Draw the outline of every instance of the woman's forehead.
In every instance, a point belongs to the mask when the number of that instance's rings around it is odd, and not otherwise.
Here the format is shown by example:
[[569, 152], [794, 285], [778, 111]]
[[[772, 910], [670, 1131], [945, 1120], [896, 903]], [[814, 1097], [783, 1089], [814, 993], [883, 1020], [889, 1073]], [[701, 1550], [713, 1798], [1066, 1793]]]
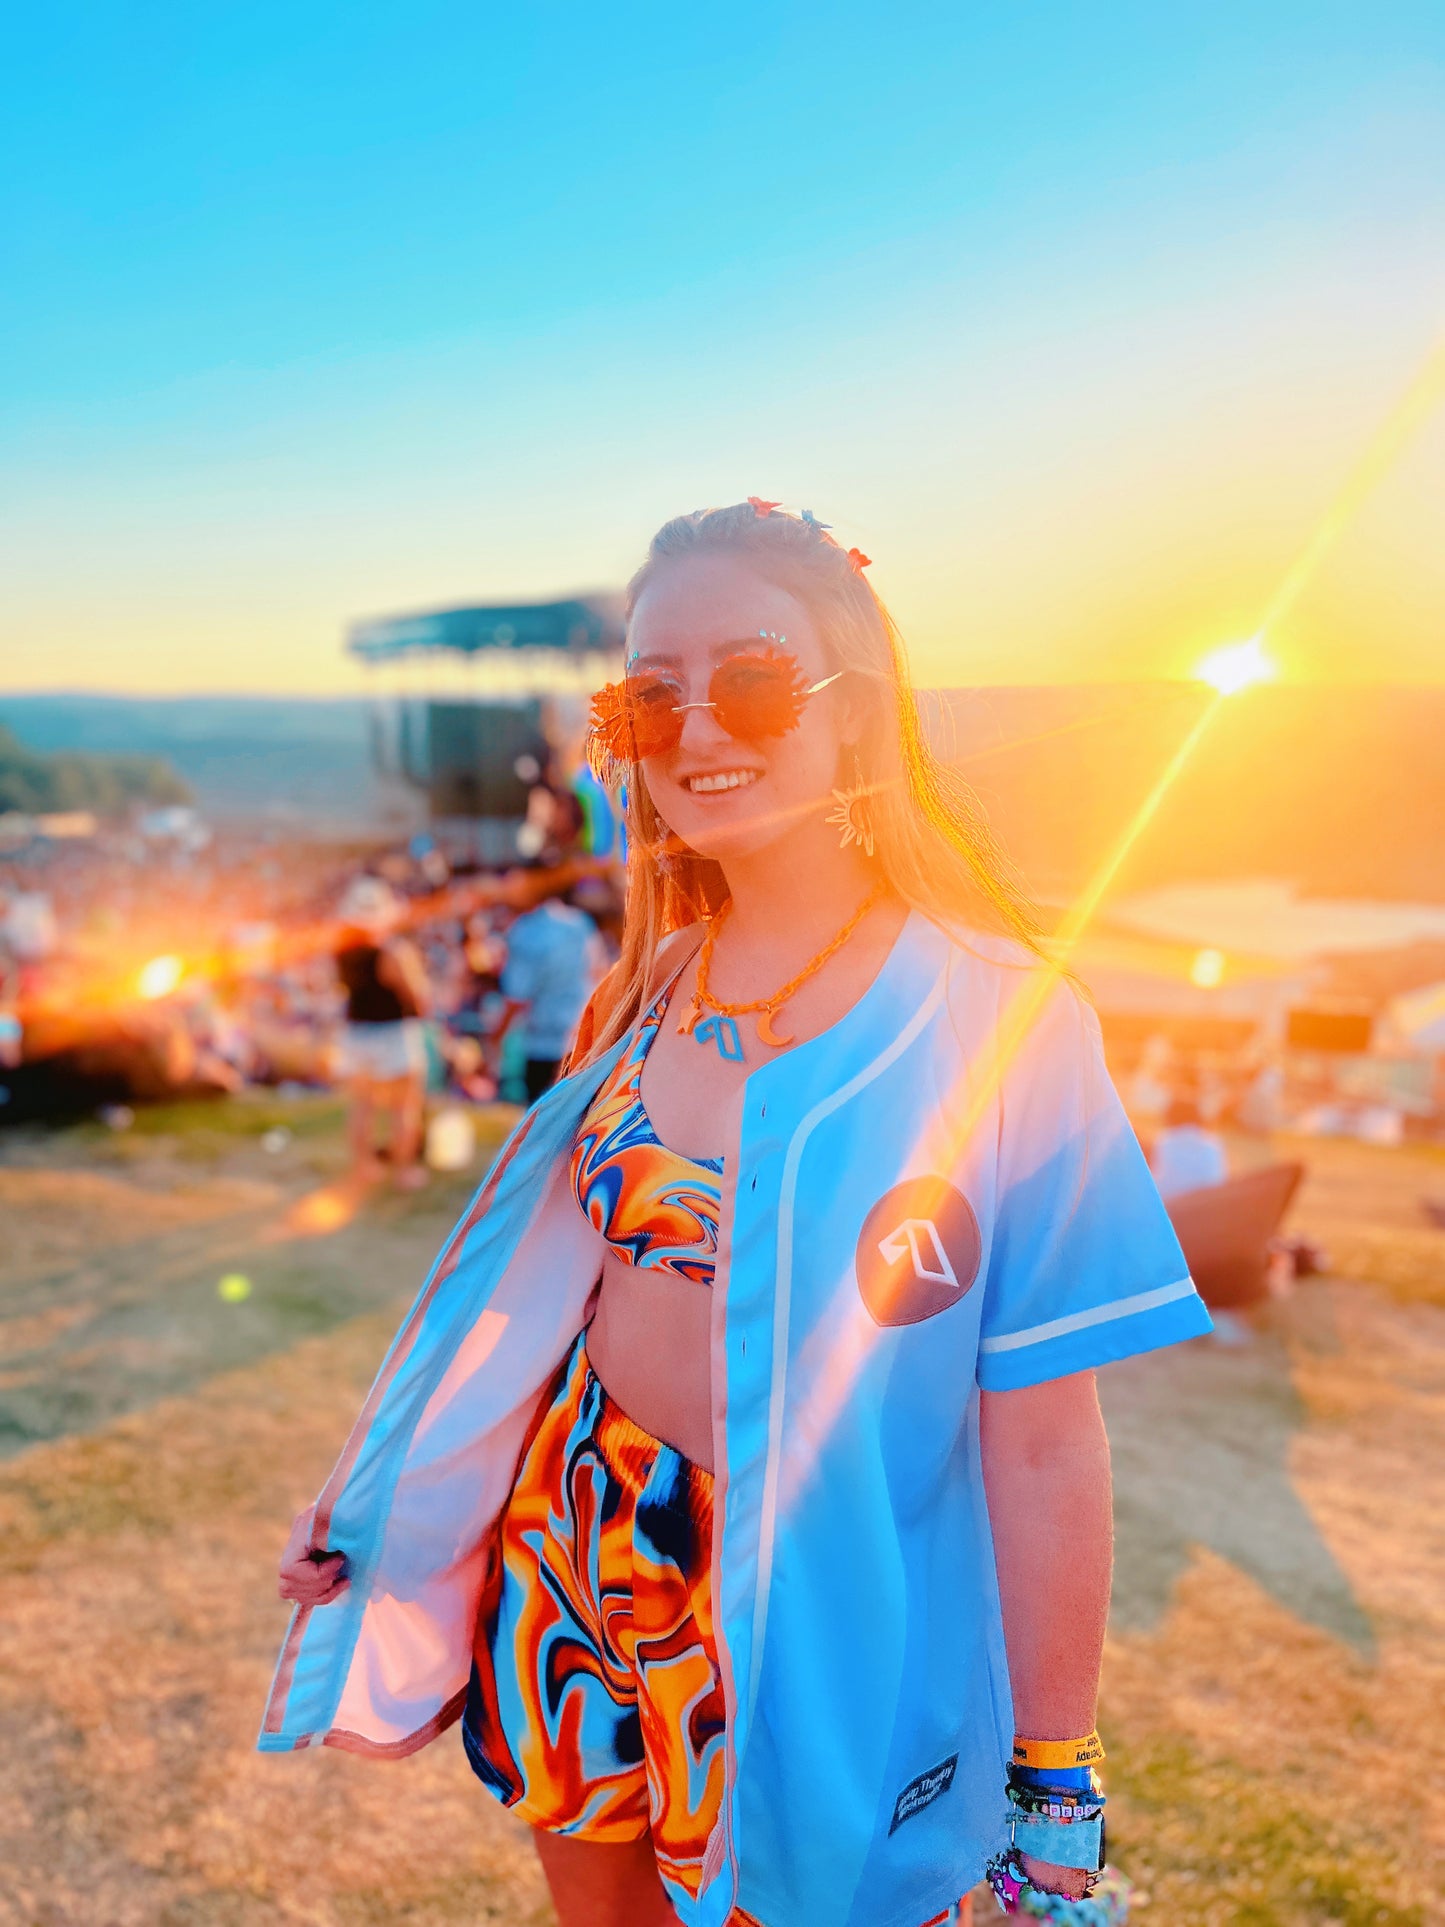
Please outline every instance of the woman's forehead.
[[634, 608], [628, 631], [628, 656], [686, 658], [724, 654], [728, 646], [768, 637], [787, 640], [787, 648], [797, 656], [810, 655], [821, 648], [815, 624], [806, 606], [786, 588], [756, 573], [743, 562], [725, 557], [690, 557], [662, 567], [648, 580]]

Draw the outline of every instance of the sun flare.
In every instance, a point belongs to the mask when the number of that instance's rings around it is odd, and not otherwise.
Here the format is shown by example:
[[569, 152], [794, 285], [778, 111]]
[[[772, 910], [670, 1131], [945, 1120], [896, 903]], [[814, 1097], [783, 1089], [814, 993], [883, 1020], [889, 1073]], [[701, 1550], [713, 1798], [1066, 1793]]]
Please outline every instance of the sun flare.
[[1274, 679], [1278, 672], [1276, 666], [1264, 652], [1262, 634], [1257, 634], [1245, 641], [1222, 647], [1212, 652], [1197, 665], [1193, 673], [1196, 679], [1207, 683], [1223, 696], [1232, 695], [1254, 684]]

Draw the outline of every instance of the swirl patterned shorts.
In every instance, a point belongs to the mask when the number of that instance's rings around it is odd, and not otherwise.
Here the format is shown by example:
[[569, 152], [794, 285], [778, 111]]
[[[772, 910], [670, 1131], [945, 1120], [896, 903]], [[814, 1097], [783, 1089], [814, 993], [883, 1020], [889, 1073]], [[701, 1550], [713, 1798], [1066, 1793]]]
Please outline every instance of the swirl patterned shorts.
[[[650, 1838], [663, 1881], [695, 1896], [724, 1785], [724, 1704], [712, 1626], [710, 1572], [713, 1478], [647, 1433], [612, 1402], [590, 1369], [579, 1337], [531, 1434], [500, 1529], [500, 1552], [480, 1615], [462, 1737], [475, 1772], [496, 1797], [537, 1828], [608, 1844]], [[966, 1898], [926, 1927], [973, 1920]], [[749, 1914], [735, 1908], [727, 1927], [763, 1927]]]
[[600, 1842], [633, 1842], [649, 1834], [663, 1879], [692, 1895], [699, 1888], [704, 1850], [718, 1813], [724, 1774], [724, 1707], [711, 1620], [712, 1477], [643, 1431], [611, 1401], [589, 1367], [580, 1337], [529, 1440], [500, 1529], [500, 1555], [480, 1619], [463, 1734], [471, 1764], [488, 1789], [535, 1827]]

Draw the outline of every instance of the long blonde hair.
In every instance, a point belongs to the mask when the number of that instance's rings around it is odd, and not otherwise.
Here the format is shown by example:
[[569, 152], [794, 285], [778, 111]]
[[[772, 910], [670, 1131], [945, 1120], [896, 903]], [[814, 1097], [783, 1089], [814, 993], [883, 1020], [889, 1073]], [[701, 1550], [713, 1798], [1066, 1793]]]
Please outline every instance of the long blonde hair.
[[[659, 529], [626, 593], [629, 622], [643, 589], [663, 568], [690, 556], [727, 554], [794, 594], [810, 611], [837, 669], [851, 671], [865, 719], [856, 752], [868, 788], [877, 868], [899, 898], [946, 927], [968, 926], [1006, 935], [1041, 955], [1038, 917], [1005, 858], [969, 785], [956, 770], [938, 760], [925, 738], [899, 632], [886, 608], [852, 558], [811, 520], [745, 503], [678, 516]], [[598, 992], [573, 1059], [573, 1068], [601, 1053], [634, 1023], [648, 1002], [660, 945], [670, 933], [716, 913], [728, 897], [722, 869], [672, 838], [653, 805], [638, 765], [632, 764], [625, 785], [629, 849], [623, 941], [618, 962]]]

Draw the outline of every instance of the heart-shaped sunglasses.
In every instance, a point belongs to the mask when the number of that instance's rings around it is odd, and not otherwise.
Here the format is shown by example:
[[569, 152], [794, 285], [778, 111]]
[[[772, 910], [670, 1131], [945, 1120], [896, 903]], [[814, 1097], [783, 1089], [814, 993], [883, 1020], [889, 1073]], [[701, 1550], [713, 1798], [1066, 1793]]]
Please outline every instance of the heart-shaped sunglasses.
[[619, 763], [665, 754], [679, 746], [688, 710], [710, 708], [724, 731], [736, 739], [754, 741], [782, 735], [795, 727], [809, 698], [840, 678], [842, 670], [806, 685], [795, 658], [780, 650], [745, 647], [724, 658], [712, 671], [706, 701], [684, 702], [682, 684], [664, 670], [634, 670], [619, 683], [607, 685], [593, 698], [588, 746], [594, 765], [602, 758]]

